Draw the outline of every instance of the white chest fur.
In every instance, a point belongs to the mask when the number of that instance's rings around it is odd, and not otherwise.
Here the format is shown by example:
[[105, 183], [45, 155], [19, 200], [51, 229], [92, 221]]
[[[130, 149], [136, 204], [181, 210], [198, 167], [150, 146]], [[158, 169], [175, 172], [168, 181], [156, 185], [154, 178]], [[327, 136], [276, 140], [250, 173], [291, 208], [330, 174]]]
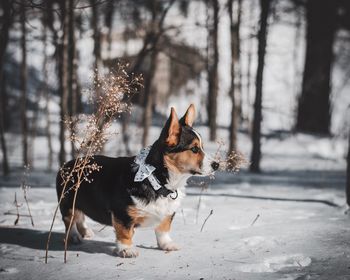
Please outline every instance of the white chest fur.
[[138, 211], [140, 215], [146, 217], [145, 222], [139, 226], [146, 227], [157, 226], [166, 216], [171, 215], [179, 209], [182, 200], [185, 196], [185, 185], [187, 180], [190, 176], [185, 175], [178, 176], [173, 174], [169, 174], [169, 181], [166, 187], [171, 190], [177, 190], [178, 194], [177, 198], [173, 199], [169, 196], [165, 197], [161, 197], [154, 201], [150, 203], [146, 204], [141, 201], [135, 197], [132, 198]]

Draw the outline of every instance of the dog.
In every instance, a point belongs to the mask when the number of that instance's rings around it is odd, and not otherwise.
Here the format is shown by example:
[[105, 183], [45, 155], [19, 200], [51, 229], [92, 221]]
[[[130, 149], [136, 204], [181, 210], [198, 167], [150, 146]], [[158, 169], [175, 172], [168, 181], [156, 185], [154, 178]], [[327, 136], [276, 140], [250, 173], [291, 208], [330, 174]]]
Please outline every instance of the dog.
[[[82, 180], [76, 199], [74, 215], [68, 240], [73, 243], [78, 243], [85, 239], [93, 238], [93, 231], [86, 226], [85, 215], [102, 224], [114, 227], [116, 235], [116, 254], [122, 258], [138, 257], [138, 252], [132, 245], [132, 240], [135, 228], [142, 226], [150, 226], [154, 228], [159, 249], [170, 251], [180, 249], [172, 240], [169, 234], [174, 215], [185, 195], [184, 190], [188, 178], [193, 175], [207, 176], [214, 173], [219, 168], [219, 163], [211, 159], [203, 150], [203, 144], [200, 134], [192, 128], [195, 117], [195, 106], [191, 104], [183, 117], [179, 120], [174, 108], [171, 108], [170, 115], [165, 124], [158, 139], [149, 147], [142, 150], [137, 156], [113, 158], [99, 155], [93, 156], [89, 163], [95, 163], [102, 168], [98, 171], [93, 172], [88, 176], [89, 182]], [[66, 191], [60, 204], [60, 209], [67, 233], [72, 215], [72, 208], [74, 197], [74, 191]], [[56, 184], [58, 198], [61, 197], [64, 183], [60, 171], [57, 176]], [[71, 170], [74, 165], [75, 159], [63, 165], [63, 167]], [[73, 182], [68, 182], [66, 190], [72, 189]]]

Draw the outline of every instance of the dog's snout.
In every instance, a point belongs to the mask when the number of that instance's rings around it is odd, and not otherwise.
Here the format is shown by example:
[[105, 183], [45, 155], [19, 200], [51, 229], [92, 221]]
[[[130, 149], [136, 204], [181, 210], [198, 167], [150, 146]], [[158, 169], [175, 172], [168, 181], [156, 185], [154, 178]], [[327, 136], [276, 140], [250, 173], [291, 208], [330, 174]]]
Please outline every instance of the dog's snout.
[[211, 168], [212, 166], [213, 170], [217, 170], [219, 167], [219, 163], [214, 161], [211, 163]]

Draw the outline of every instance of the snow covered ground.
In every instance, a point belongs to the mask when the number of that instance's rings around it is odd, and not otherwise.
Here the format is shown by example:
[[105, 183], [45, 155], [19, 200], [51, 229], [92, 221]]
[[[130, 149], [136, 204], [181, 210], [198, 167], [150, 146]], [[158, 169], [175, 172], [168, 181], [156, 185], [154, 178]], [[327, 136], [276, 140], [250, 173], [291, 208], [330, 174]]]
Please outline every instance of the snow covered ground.
[[[284, 137], [265, 138], [263, 145], [263, 175], [253, 175], [244, 170], [237, 174], [218, 173], [215, 180], [207, 181], [209, 188], [203, 191], [196, 185], [197, 179], [191, 179], [183, 205], [175, 217], [172, 234], [173, 238], [181, 247], [180, 251], [167, 253], [156, 249], [156, 241], [152, 229], [137, 229], [134, 240], [141, 256], [135, 259], [123, 259], [113, 255], [114, 233], [112, 227], [106, 227], [88, 220], [96, 235], [94, 239], [69, 248], [67, 264], [63, 263], [63, 237], [64, 227], [59, 215], [56, 221], [47, 264], [44, 263], [45, 248], [48, 231], [56, 203], [54, 184], [55, 173], [43, 170], [44, 163], [37, 163], [29, 179], [30, 188], [28, 196], [36, 227], [31, 226], [29, 218], [22, 215], [17, 226], [12, 225], [17, 217], [7, 214], [16, 212], [13, 202], [16, 191], [21, 214], [27, 214], [22, 193], [19, 186], [21, 169], [16, 169], [9, 179], [0, 178], [0, 279], [94, 279], [302, 279], [350, 279], [350, 237], [349, 216], [344, 215], [345, 155], [345, 141], [301, 135], [288, 135]], [[240, 134], [239, 140], [245, 155], [251, 149], [245, 136]], [[115, 155], [117, 147], [110, 143], [106, 149], [106, 154]], [[204, 141], [209, 152], [215, 152], [216, 144]], [[151, 132], [153, 139], [159, 132], [159, 128], [153, 127]], [[207, 131], [203, 126], [198, 129], [206, 139]], [[212, 209], [214, 213], [209, 217], [201, 233], [201, 227]], [[227, 136], [225, 130], [219, 130], [223, 139]], [[43, 138], [36, 145], [43, 145]], [[36, 153], [44, 162], [44, 156]]]

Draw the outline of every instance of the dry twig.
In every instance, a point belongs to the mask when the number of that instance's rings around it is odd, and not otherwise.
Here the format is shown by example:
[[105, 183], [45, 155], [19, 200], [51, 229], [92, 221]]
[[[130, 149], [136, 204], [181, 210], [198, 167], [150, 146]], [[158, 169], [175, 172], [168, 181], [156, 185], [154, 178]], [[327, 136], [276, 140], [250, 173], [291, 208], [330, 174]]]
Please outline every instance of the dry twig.
[[256, 222], [260, 216], [260, 214], [257, 214], [256, 218], [255, 218], [251, 224], [252, 227]]
[[201, 228], [200, 232], [202, 232], [205, 225], [210, 216], [213, 214], [213, 209], [212, 209], [209, 214], [204, 221]]
[[20, 218], [19, 209], [20, 206], [17, 201], [16, 191], [15, 194], [14, 204], [16, 208], [16, 216], [17, 216], [15, 221], [14, 224], [15, 225], [17, 225], [19, 221]]
[[28, 164], [25, 168], [22, 179], [21, 186], [21, 187], [23, 191], [24, 199], [26, 203], [27, 208], [29, 216], [30, 217], [32, 226], [34, 227], [34, 221], [31, 212], [29, 204], [27, 197], [27, 194], [30, 187], [26, 184], [29, 171], [29, 166]]

